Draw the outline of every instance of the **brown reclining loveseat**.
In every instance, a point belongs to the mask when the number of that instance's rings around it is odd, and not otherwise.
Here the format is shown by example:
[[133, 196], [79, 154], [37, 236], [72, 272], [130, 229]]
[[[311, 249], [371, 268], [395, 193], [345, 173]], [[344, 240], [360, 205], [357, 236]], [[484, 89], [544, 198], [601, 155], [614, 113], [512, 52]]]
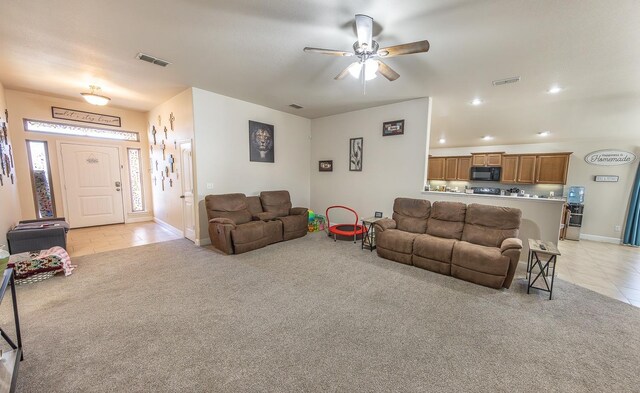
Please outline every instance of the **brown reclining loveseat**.
[[298, 238], [306, 235], [308, 228], [308, 208], [292, 208], [289, 191], [266, 191], [257, 196], [248, 197], [244, 194], [240, 193], [216, 195], [209, 195], [204, 198], [209, 221], [209, 233], [212, 244], [215, 248], [226, 254], [238, 254], [264, 247], [277, 242]]
[[519, 259], [523, 243], [517, 238], [522, 215], [519, 209], [478, 204], [466, 204], [458, 202], [433, 202], [421, 199], [397, 198], [394, 203], [392, 219], [385, 219], [375, 222], [376, 249], [379, 256], [493, 288], [510, 288]]

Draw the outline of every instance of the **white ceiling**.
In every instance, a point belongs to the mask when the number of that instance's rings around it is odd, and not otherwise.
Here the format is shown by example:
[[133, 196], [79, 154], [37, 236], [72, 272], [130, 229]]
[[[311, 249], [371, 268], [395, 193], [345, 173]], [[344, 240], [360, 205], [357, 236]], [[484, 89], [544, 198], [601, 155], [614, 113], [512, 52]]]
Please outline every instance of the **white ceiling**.
[[[640, 109], [640, 2], [633, 0], [475, 0], [433, 0], [379, 1], [293, 0], [271, 1], [249, 0], [127, 0], [96, 1], [90, 0], [25, 0], [4, 2], [0, 16], [0, 80], [5, 87], [75, 98], [92, 83], [98, 83], [112, 100], [112, 105], [146, 111], [187, 87], [193, 86], [310, 118], [313, 118], [425, 96], [433, 96], [432, 144], [444, 135], [447, 147], [483, 144], [504, 144], [540, 142], [535, 133], [545, 129], [553, 132], [545, 141], [576, 138], [639, 137]], [[355, 13], [370, 14], [383, 29], [377, 39], [383, 47], [427, 38], [432, 45], [429, 53], [392, 58], [385, 61], [402, 75], [395, 83], [380, 77], [367, 84], [367, 95], [363, 95], [356, 79], [333, 81], [333, 77], [350, 63], [350, 59], [303, 53], [304, 46], [349, 50], [355, 39], [351, 22]], [[165, 69], [134, 59], [139, 50], [173, 62]], [[521, 75], [521, 83], [493, 88], [491, 80]], [[544, 91], [556, 83], [566, 88], [560, 95], [548, 95]], [[477, 95], [486, 102], [477, 108], [467, 103]], [[478, 137], [487, 134], [496, 136], [492, 142], [481, 142]], [[293, 102], [306, 107], [300, 111], [287, 107]]]

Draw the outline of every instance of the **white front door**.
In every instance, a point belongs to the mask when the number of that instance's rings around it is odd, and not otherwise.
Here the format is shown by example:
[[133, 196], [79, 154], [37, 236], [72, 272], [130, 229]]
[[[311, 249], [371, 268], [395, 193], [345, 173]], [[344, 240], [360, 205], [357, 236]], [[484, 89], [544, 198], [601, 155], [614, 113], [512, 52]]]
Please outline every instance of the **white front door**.
[[121, 171], [118, 148], [61, 143], [62, 173], [67, 218], [72, 228], [112, 224], [124, 222]]
[[193, 176], [192, 151], [191, 142], [182, 142], [180, 145], [180, 151], [182, 174], [181, 178], [182, 192], [183, 221], [184, 225], [183, 231], [184, 237], [195, 242], [196, 238], [195, 227], [195, 208], [194, 199]]

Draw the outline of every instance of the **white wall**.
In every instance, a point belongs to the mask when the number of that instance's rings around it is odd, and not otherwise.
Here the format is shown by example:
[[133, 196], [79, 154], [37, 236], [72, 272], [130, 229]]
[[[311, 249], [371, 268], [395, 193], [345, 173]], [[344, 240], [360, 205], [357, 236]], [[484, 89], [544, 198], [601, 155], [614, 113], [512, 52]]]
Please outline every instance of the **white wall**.
[[[308, 207], [310, 202], [309, 189], [310, 185], [309, 152], [312, 148], [310, 140], [311, 121], [307, 119], [200, 89], [193, 88], [193, 99], [195, 134], [197, 185], [199, 205], [199, 238], [202, 245], [208, 242], [208, 225], [204, 201], [205, 195], [240, 192], [249, 195], [258, 195], [260, 191], [284, 189], [290, 191], [293, 206]], [[249, 162], [249, 137], [248, 124], [251, 120], [274, 125], [275, 153], [275, 163]]]
[[[61, 179], [61, 166], [58, 160], [57, 147], [61, 142], [70, 143], [89, 144], [118, 147], [120, 151], [120, 162], [122, 166], [123, 197], [125, 209], [125, 220], [128, 222], [151, 219], [151, 210], [150, 183], [147, 170], [148, 162], [148, 145], [146, 131], [146, 118], [145, 113], [106, 106], [98, 107], [83, 102], [6, 89], [6, 96], [14, 145], [14, 159], [16, 163], [16, 168], [21, 206], [21, 219], [36, 219], [36, 214], [26, 146], [26, 140], [46, 141], [48, 145], [48, 154], [51, 168], [52, 184], [57, 217], [64, 217], [63, 190]], [[68, 136], [53, 134], [30, 132], [25, 131], [23, 121], [25, 119], [49, 121], [72, 124], [138, 132], [140, 136], [140, 142], [116, 141], [94, 138]], [[143, 180], [146, 212], [132, 213], [126, 147], [141, 148], [143, 169]], [[121, 117], [122, 127], [113, 127], [73, 122], [52, 118], [51, 111], [52, 106], [60, 107], [117, 116]]]
[[[180, 175], [182, 171], [180, 163], [179, 145], [180, 141], [194, 140], [194, 121], [193, 112], [192, 89], [190, 88], [156, 107], [148, 113], [148, 124], [147, 129], [149, 142], [153, 147], [151, 167], [149, 172], [152, 184], [153, 196], [153, 211], [155, 220], [173, 227], [176, 231], [183, 232], [183, 218], [182, 201], [180, 197], [182, 193]], [[165, 179], [164, 190], [162, 190], [161, 173], [168, 164], [169, 155], [173, 155], [175, 161], [174, 172], [169, 174], [173, 182], [173, 188], [169, 183], [169, 179]], [[165, 139], [164, 126], [168, 129], [168, 138], [165, 142], [165, 158], [164, 160], [161, 148], [161, 141]], [[153, 137], [151, 133], [151, 125], [155, 125], [157, 131], [156, 136], [157, 145], [153, 145]], [[174, 125], [174, 131], [170, 131], [169, 117], [172, 112], [175, 118]], [[154, 169], [156, 160], [158, 164], [158, 170]], [[161, 124], [158, 123], [158, 115], [161, 119]], [[178, 144], [176, 149], [174, 142]], [[155, 176], [155, 184], [152, 183]]]
[[[20, 202], [17, 181], [17, 173], [15, 173], [14, 185], [11, 181], [9, 176], [3, 176], [3, 184], [0, 188], [0, 245], [6, 245], [6, 232], [16, 223], [20, 220]], [[0, 83], [0, 124], [7, 121], [4, 111], [7, 107], [4, 87]], [[13, 123], [7, 124], [9, 144], [14, 152], [14, 167], [16, 162], [14, 135], [17, 124]], [[5, 145], [3, 149], [7, 146]]]
[[[421, 191], [424, 182], [426, 154], [428, 150], [430, 115], [430, 97], [315, 119], [311, 123], [312, 142], [311, 149], [311, 208], [319, 214], [324, 214], [327, 207], [334, 205], [346, 205], [356, 210], [361, 217], [373, 216], [375, 211], [382, 211], [385, 216], [391, 216], [394, 198], [401, 196], [406, 197], [422, 198]], [[349, 172], [349, 138], [363, 137], [363, 168], [361, 172]], [[405, 119], [405, 128], [404, 135], [382, 137], [382, 122]], [[318, 172], [318, 160], [333, 160], [333, 172]]]
[[[638, 159], [634, 164], [607, 167], [588, 164], [584, 161], [585, 155], [595, 150], [610, 149], [618, 149], [633, 152], [640, 158], [640, 139], [615, 140], [602, 138], [597, 140], [577, 140], [573, 142], [542, 143], [519, 145], [480, 146], [457, 148], [437, 148], [429, 150], [433, 156], [458, 155], [467, 155], [472, 152], [495, 151], [502, 151], [515, 154], [524, 153], [574, 152], [570, 159], [568, 174], [567, 185], [585, 186], [585, 209], [583, 222], [582, 233], [585, 237], [594, 240], [614, 241], [622, 237], [622, 232], [614, 230], [616, 226], [624, 227], [631, 189], [638, 166]], [[616, 175], [620, 177], [618, 183], [598, 183], [593, 180], [594, 175]]]

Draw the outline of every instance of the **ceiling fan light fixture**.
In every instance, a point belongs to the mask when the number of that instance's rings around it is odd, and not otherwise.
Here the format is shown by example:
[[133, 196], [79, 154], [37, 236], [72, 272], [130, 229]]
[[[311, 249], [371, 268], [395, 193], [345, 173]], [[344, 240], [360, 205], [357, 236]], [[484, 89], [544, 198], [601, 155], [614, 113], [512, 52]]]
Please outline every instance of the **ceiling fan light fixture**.
[[365, 69], [365, 80], [368, 81], [376, 78], [377, 74], [378, 66], [379, 66], [378, 62], [373, 59], [368, 59], [363, 63], [359, 62], [353, 64], [355, 65], [349, 68], [349, 72], [354, 78], [359, 79], [360, 77], [363, 65]]
[[85, 100], [90, 104], [98, 106], [103, 106], [108, 104], [111, 99], [105, 95], [95, 94], [102, 89], [100, 87], [93, 85], [89, 85], [90, 91], [89, 93], [80, 93]]

